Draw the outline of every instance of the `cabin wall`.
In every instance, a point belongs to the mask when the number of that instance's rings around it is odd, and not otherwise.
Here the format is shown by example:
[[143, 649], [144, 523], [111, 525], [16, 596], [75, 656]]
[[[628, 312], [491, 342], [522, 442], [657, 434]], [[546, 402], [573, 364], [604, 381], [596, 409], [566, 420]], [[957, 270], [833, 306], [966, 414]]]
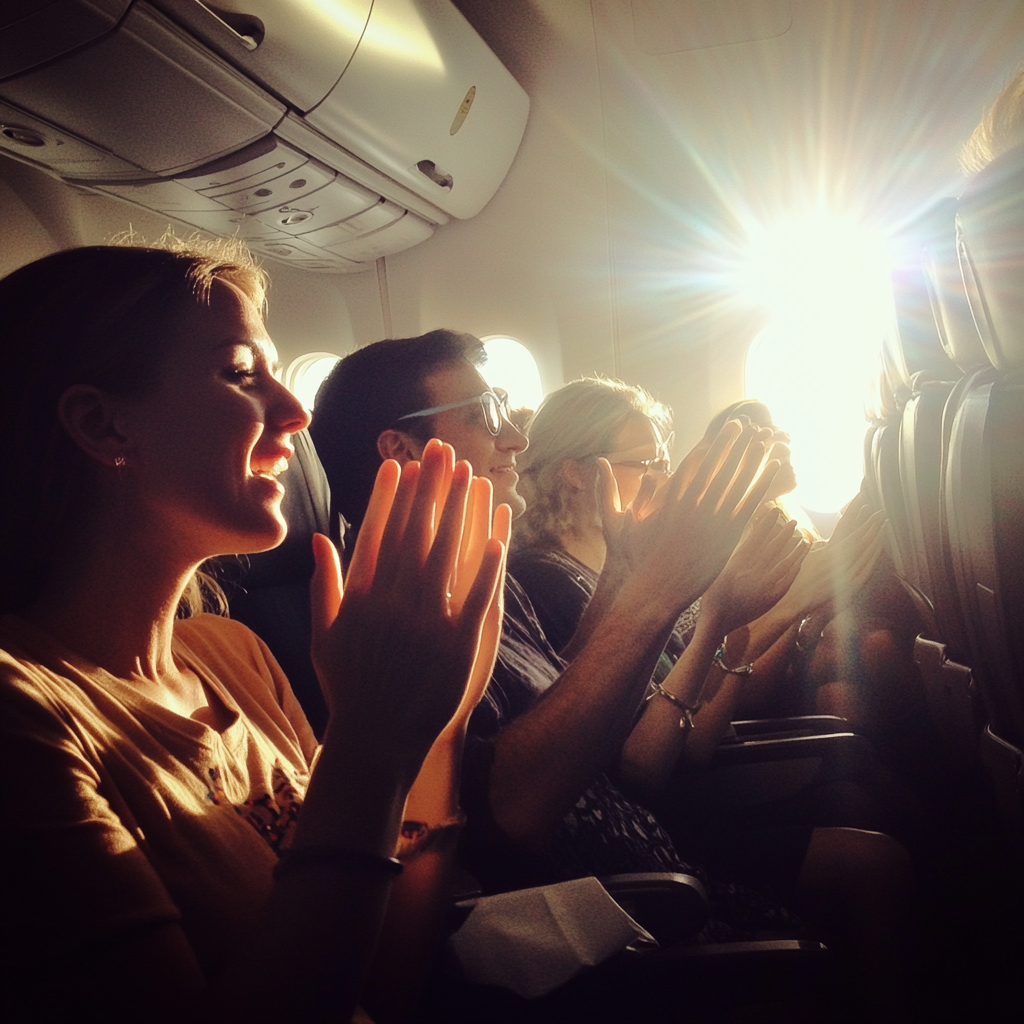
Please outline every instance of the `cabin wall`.
[[[405, 336], [441, 326], [516, 337], [535, 353], [546, 389], [584, 373], [608, 373], [645, 386], [676, 409], [678, 449], [694, 441], [713, 412], [742, 394], [743, 355], [766, 316], [730, 286], [728, 269], [739, 259], [748, 223], [793, 213], [817, 202], [853, 206], [868, 218], [888, 225], [913, 215], [934, 197], [959, 190], [956, 150], [1024, 54], [1024, 5], [1017, 0], [766, 0], [766, 6], [789, 15], [788, 28], [766, 38], [663, 53], [645, 53], [634, 26], [643, 9], [679, 12], [688, 6], [681, 0], [456, 0], [457, 5], [531, 96], [531, 114], [519, 154], [497, 195], [477, 217], [440, 227], [429, 241], [386, 259], [376, 271], [348, 276], [305, 273], [270, 262], [269, 328], [285, 363], [308, 351], [343, 353], [387, 335]], [[139, 208], [69, 188], [37, 171], [0, 156], [0, 272], [68, 245], [100, 243], [130, 227], [146, 238], [160, 237], [168, 222]], [[751, 4], [719, 4], [723, 19]]]

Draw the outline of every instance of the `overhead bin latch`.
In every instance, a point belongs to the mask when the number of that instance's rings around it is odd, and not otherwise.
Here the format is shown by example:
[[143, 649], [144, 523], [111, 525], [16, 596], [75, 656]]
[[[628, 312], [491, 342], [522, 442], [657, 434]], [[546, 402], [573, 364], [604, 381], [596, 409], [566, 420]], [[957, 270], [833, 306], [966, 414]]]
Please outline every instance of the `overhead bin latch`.
[[265, 34], [264, 24], [260, 19], [252, 15], [228, 10], [197, 0], [209, 13], [228, 29], [237, 42], [250, 51], [256, 50], [263, 41]]
[[436, 184], [442, 188], [449, 190], [453, 187], [453, 177], [436, 167], [435, 163], [430, 160], [421, 160], [416, 165], [418, 170]]

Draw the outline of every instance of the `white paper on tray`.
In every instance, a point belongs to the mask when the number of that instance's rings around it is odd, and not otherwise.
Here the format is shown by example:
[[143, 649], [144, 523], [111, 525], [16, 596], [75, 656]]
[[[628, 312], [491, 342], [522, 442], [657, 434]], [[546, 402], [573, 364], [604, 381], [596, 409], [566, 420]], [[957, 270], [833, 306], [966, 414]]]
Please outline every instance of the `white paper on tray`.
[[545, 995], [577, 974], [634, 944], [657, 946], [656, 940], [623, 911], [595, 877], [587, 877], [561, 883], [480, 898], [464, 924], [449, 940], [449, 946], [459, 963], [466, 981], [473, 983], [500, 985], [530, 999]]

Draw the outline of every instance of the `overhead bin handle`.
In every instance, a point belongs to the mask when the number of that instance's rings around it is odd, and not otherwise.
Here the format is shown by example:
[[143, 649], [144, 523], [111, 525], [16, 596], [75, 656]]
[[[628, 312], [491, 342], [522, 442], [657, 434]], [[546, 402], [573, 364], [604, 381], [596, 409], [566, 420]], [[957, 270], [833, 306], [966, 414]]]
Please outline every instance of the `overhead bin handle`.
[[253, 15], [227, 10], [196, 0], [198, 4], [211, 14], [231, 35], [237, 42], [247, 50], [252, 51], [256, 50], [263, 41], [265, 34], [265, 28], [262, 20]]
[[437, 168], [434, 162], [430, 160], [421, 160], [416, 165], [418, 170], [436, 184], [442, 188], [448, 190], [452, 189], [454, 183], [452, 176]]

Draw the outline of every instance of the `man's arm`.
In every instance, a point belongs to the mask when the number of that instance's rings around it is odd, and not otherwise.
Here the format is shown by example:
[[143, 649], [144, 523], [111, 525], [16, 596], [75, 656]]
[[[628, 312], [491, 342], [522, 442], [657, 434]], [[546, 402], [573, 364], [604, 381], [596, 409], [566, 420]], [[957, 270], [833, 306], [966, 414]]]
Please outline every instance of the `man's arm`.
[[760, 502], [778, 466], [772, 462], [763, 471], [764, 443], [754, 429], [732, 422], [696, 465], [687, 461], [666, 485], [660, 507], [644, 519], [629, 515], [623, 524], [623, 549], [630, 553], [631, 572], [608, 600], [607, 609], [573, 661], [536, 705], [501, 732], [495, 741], [490, 783], [491, 808], [496, 823], [513, 839], [529, 848], [542, 848], [550, 832], [596, 775], [617, 757], [656, 660], [680, 612], [709, 586], [727, 560], [752, 512]]

